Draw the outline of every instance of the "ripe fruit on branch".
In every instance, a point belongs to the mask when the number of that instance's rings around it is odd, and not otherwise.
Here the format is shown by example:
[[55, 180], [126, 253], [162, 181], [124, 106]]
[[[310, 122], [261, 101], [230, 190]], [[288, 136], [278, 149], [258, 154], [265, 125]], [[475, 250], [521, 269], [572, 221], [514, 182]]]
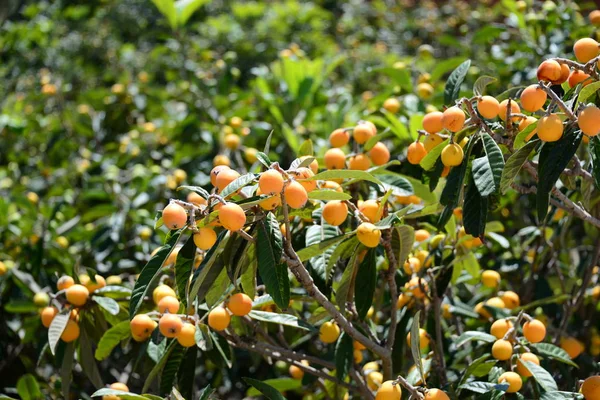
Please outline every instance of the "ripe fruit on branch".
[[283, 178], [280, 172], [279, 172], [274, 169], [269, 169], [261, 174], [258, 183], [261, 193], [264, 194], [281, 193], [282, 189], [283, 191], [284, 182]]
[[237, 231], [243, 228], [243, 227], [246, 222], [246, 216], [243, 209], [238, 205], [234, 203], [227, 203], [221, 206], [219, 210], [219, 220], [222, 225], [226, 229], [230, 231]]
[[566, 337], [568, 338], [561, 339], [560, 346], [562, 349], [566, 351], [571, 359], [577, 358], [585, 349], [585, 347], [582, 342], [581, 342], [575, 338], [571, 337]]
[[[519, 128], [518, 126], [520, 132], [524, 130], [530, 125], [534, 123], [537, 123], [538, 121], [535, 117], [529, 116], [525, 117], [527, 118], [523, 118], [519, 124]], [[528, 135], [525, 139], [525, 141], [529, 141], [537, 132], [537, 125]]]
[[496, 321], [495, 321], [492, 325], [490, 329], [490, 333], [498, 339], [502, 339], [505, 336], [509, 329], [513, 328], [513, 324], [510, 320], [506, 319], [501, 319]]
[[358, 209], [364, 216], [368, 218], [370, 222], [375, 223], [379, 221], [378, 215], [379, 207], [379, 203], [375, 200], [369, 199], [371, 200], [366, 200], [358, 203]]
[[229, 166], [225, 165], [218, 165], [213, 168], [210, 173], [210, 179], [211, 183], [215, 188], [217, 185], [217, 180], [216, 182], [217, 177], [220, 173], [221, 172], [225, 170], [230, 169]]
[[89, 290], [84, 286], [79, 284], [75, 284], [68, 288], [65, 292], [66, 298], [69, 303], [75, 306], [83, 306], [87, 302], [89, 295]]
[[500, 275], [497, 271], [491, 270], [486, 270], [482, 273], [481, 278], [481, 280], [483, 285], [490, 288], [497, 288], [501, 280], [501, 276]]
[[383, 106], [384, 109], [392, 113], [396, 113], [399, 111], [401, 106], [399, 101], [395, 98], [389, 98], [384, 101]]
[[466, 116], [462, 109], [456, 106], [454, 106], [447, 109], [443, 112], [442, 123], [445, 128], [452, 132], [456, 132], [460, 131], [463, 127], [465, 122]]
[[308, 164], [308, 168], [314, 173], [312, 174], [317, 174], [319, 169], [319, 165], [317, 159], [311, 156], [306, 155], [304, 156], [299, 157], [299, 159], [301, 163], [306, 159], [311, 158], [313, 159], [309, 165]]
[[236, 293], [230, 297], [228, 302], [227, 307], [233, 315], [240, 316], [244, 316], [250, 313], [252, 309], [252, 299], [247, 295], [243, 293]]
[[[600, 376], [596, 375], [597, 376], [592, 376], [585, 379], [581, 387], [580, 391], [584, 396], [585, 400], [595, 400], [600, 398]], [[599, 17], [600, 20], [600, 14]]]
[[558, 140], [562, 137], [564, 128], [561, 118], [556, 114], [552, 114], [545, 116], [541, 117], [538, 121], [537, 130], [537, 134], [539, 138], [543, 141], [548, 142], [553, 142]]
[[512, 291], [505, 291], [502, 295], [501, 297], [505, 304], [505, 307], [510, 310], [517, 308], [520, 304], [520, 299], [517, 293], [516, 293]]
[[440, 136], [434, 133], [432, 134], [428, 134], [425, 138], [423, 142], [424, 147], [427, 152], [431, 151], [432, 149], [444, 141], [444, 139]]
[[137, 341], [143, 341], [150, 337], [150, 336], [158, 324], [153, 320], [146, 314], [137, 314], [130, 322], [130, 328], [133, 338]]
[[214, 230], [210, 228], [206, 227], [198, 228], [198, 232], [193, 235], [194, 244], [201, 250], [207, 250], [211, 248], [216, 242], [217, 236]]
[[[300, 380], [304, 377], [304, 370], [299, 367], [295, 365], [290, 365], [288, 372], [293, 379]], [[301, 364], [308, 367], [309, 363], [305, 360], [301, 360]]]
[[59, 290], [64, 290], [70, 287], [75, 283], [73, 278], [70, 276], [65, 275], [58, 279], [57, 284], [58, 291]]
[[600, 131], [600, 109], [595, 106], [588, 106], [579, 113], [578, 118], [578, 125], [584, 134], [591, 136], [596, 136]]
[[90, 293], [92, 293], [97, 290], [106, 286], [106, 282], [105, 278], [97, 274], [93, 277], [95, 281], [92, 281], [90, 277], [87, 275], [80, 275], [79, 278], [81, 283], [87, 288]]
[[419, 229], [415, 231], [415, 240], [418, 242], [422, 242], [429, 239], [430, 238], [430, 234], [427, 230], [423, 229]]
[[[507, 100], [503, 100], [500, 104], [499, 116], [502, 121], [506, 121], [508, 116], [508, 105], [509, 99], [505, 99]], [[516, 101], [512, 100], [511, 99], [510, 104], [511, 116], [517, 113], [520, 113], [520, 108]], [[515, 122], [519, 120], [521, 118], [517, 117], [511, 117], [512, 121]]]
[[359, 225], [357, 229], [357, 237], [360, 243], [361, 243], [367, 247], [372, 248], [377, 247], [380, 241], [381, 237], [381, 231], [375, 227], [372, 223], [364, 222]]
[[442, 162], [444, 166], [451, 167], [457, 166], [461, 164], [465, 155], [461, 146], [455, 143], [450, 143], [442, 150], [441, 157]]
[[438, 111], [433, 112], [429, 113], [424, 116], [422, 124], [425, 131], [431, 134], [437, 133], [442, 131], [444, 127], [442, 121], [443, 117], [443, 113]]
[[532, 343], [538, 343], [543, 341], [545, 337], [546, 333], [546, 327], [541, 321], [535, 319], [527, 322], [523, 326], [523, 333], [526, 339]]
[[561, 79], [562, 73], [563, 71], [561, 65], [556, 61], [551, 59], [543, 61], [538, 67], [537, 72], [537, 77], [539, 81], [550, 82], [554, 84], [558, 83]]
[[219, 306], [210, 311], [208, 317], [208, 323], [211, 328], [218, 331], [221, 331], [225, 329], [229, 326], [231, 318], [229, 312], [224, 308]]
[[450, 399], [446, 393], [439, 389], [435, 388], [433, 389], [429, 389], [426, 393], [424, 399], [425, 400], [450, 400]]
[[369, 157], [375, 166], [380, 166], [386, 164], [390, 159], [390, 152], [386, 145], [381, 142], [379, 142], [373, 146], [369, 152]]
[[333, 343], [337, 340], [340, 334], [340, 329], [336, 323], [332, 321], [329, 321], [322, 324], [319, 330], [319, 339], [323, 342], [328, 344]]
[[407, 153], [407, 158], [410, 163], [414, 165], [418, 165], [421, 161], [427, 154], [427, 151], [422, 143], [418, 142], [414, 142], [409, 145]]
[[169, 296], [176, 297], [176, 294], [174, 290], [170, 287], [164, 284], [161, 284], [154, 289], [153, 294], [153, 300], [156, 305], [160, 304], [159, 303], [164, 297]]
[[536, 355], [532, 353], [527, 352], [520, 355], [517, 361], [517, 370], [518, 374], [524, 377], [531, 377], [532, 374], [525, 365], [524, 362], [527, 361], [532, 362], [540, 366], [540, 360]]
[[383, 380], [383, 376], [380, 372], [376, 371], [371, 371], [367, 376], [367, 386], [372, 390], [378, 390], [378, 389], [381, 385]]
[[370, 168], [371, 166], [371, 161], [367, 155], [363, 154], [357, 154], [357, 155], [351, 158], [349, 162], [349, 169], [354, 170], [360, 170], [364, 171]]
[[523, 109], [529, 112], [535, 112], [541, 109], [544, 105], [547, 99], [547, 95], [545, 91], [538, 86], [540, 85], [530, 85], [522, 91], [520, 98]]
[[586, 86], [592, 82], [589, 78], [591, 76], [579, 70], [573, 70], [569, 76], [568, 83], [569, 81], [569, 86], [572, 88], [583, 82], [583, 86]]
[[[124, 384], [119, 382], [115, 382], [108, 387], [111, 389], [118, 390], [126, 392], [129, 392], [129, 388]], [[121, 397], [113, 395], [106, 395], [102, 397], [102, 400], [121, 400]]]
[[342, 224], [346, 220], [348, 213], [348, 207], [346, 203], [338, 200], [330, 201], [323, 207], [322, 214], [323, 218], [329, 225], [338, 226]]
[[237, 171], [227, 168], [219, 171], [217, 175], [215, 180], [216, 186], [219, 192], [220, 192], [232, 182], [241, 176]]
[[[259, 203], [260, 207], [268, 211], [276, 209], [276, 208], [281, 206], [281, 196], [278, 192], [278, 194], [272, 196], [264, 200]], [[260, 188], [261, 187], [257, 188], [256, 195], [261, 195], [263, 194]]]
[[49, 328], [50, 325], [55, 316], [58, 314], [58, 309], [53, 306], [49, 306], [51, 307], [46, 307], [42, 310], [40, 314], [42, 323], [44, 327]]
[[164, 224], [168, 229], [172, 230], [181, 228], [187, 224], [187, 214], [184, 208], [179, 205], [175, 203], [171, 203], [163, 209], [162, 216]]
[[303, 186], [307, 193], [309, 193], [317, 188], [317, 180], [305, 180], [315, 176], [311, 169], [303, 167], [297, 169], [294, 171], [290, 172], [290, 174], [294, 175], [298, 182]]
[[329, 141], [332, 147], [337, 148], [343, 147], [345, 145], [349, 142], [349, 138], [350, 136], [348, 132], [343, 129], [336, 129], [330, 134]]
[[75, 340], [79, 337], [80, 333], [80, 328], [77, 322], [73, 321], [74, 320], [69, 319], [65, 328], [61, 336], [61, 340], [65, 342], [71, 342]]
[[235, 134], [227, 134], [224, 139], [224, 143], [226, 148], [233, 150], [237, 149], [240, 146], [241, 140], [239, 136]]
[[207, 200], [202, 197], [202, 196], [195, 192], [189, 192], [186, 198], [187, 202], [194, 204], [198, 206], [207, 204]]
[[48, 294], [44, 292], [39, 292], [34, 295], [33, 300], [34, 304], [39, 307], [44, 307], [48, 305], [50, 301], [50, 298]]
[[521, 377], [517, 373], [511, 372], [504, 372], [498, 379], [498, 383], [505, 383], [509, 385], [508, 389], [505, 391], [508, 393], [514, 393], [518, 392], [521, 388], [523, 383]]
[[496, 359], [501, 361], [510, 359], [512, 355], [513, 351], [513, 347], [511, 343], [507, 340], [501, 339], [497, 339], [494, 343], [492, 347], [492, 356]]
[[401, 400], [402, 392], [400, 384], [394, 384], [395, 381], [389, 380], [382, 383], [378, 390], [376, 395], [375, 400]]
[[301, 184], [294, 180], [287, 183], [284, 190], [285, 199], [290, 208], [299, 209], [303, 207], [306, 203], [308, 199], [308, 194], [305, 189]]
[[375, 126], [371, 123], [367, 123], [366, 121], [362, 121], [354, 127], [353, 133], [353, 137], [355, 141], [359, 144], [363, 144], [367, 142], [370, 138], [376, 135], [376, 130]]
[[180, 317], [176, 315], [172, 314], [164, 314], [160, 319], [158, 324], [160, 332], [162, 335], [168, 338], [173, 338], [177, 336], [182, 329], [183, 323]]
[[595, 40], [591, 38], [583, 38], [576, 41], [573, 48], [574, 53], [577, 60], [582, 63], [586, 63], [596, 57], [600, 54], [600, 44]]
[[193, 347], [196, 343], [195, 338], [196, 326], [190, 323], [184, 323], [182, 326], [180, 331], [176, 338], [179, 344], [184, 347]]
[[491, 96], [482, 96], [477, 102], [477, 108], [479, 112], [484, 118], [489, 119], [493, 119], [497, 117], [500, 110], [500, 105], [497, 99]]
[[328, 150], [324, 155], [324, 161], [326, 169], [345, 169], [345, 153], [341, 149], [337, 148], [333, 148]]
[[157, 306], [159, 312], [162, 313], [169, 313], [174, 314], [178, 313], [180, 307], [180, 303], [175, 296], [164, 296], [160, 301]]

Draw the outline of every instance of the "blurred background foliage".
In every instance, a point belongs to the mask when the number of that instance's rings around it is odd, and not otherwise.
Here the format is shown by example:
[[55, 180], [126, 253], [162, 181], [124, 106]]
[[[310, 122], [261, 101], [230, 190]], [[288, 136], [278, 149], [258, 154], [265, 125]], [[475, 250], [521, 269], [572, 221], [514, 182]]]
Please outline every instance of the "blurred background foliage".
[[[330, 131], [365, 118], [392, 129], [393, 159], [405, 160], [405, 146], [413, 139], [425, 110], [443, 107], [443, 86], [448, 73], [467, 58], [473, 59], [465, 90], [482, 74], [498, 79], [487, 89], [492, 95], [532, 80], [540, 58], [570, 55], [574, 39], [596, 34], [579, 11], [593, 8], [592, 2], [558, 1], [380, 1], [203, 1], [184, 24], [168, 20], [150, 0], [6, 0], [0, 8], [0, 259], [13, 269], [11, 280], [0, 280], [0, 371], [5, 386], [15, 386], [16, 379], [35, 365], [43, 345], [38, 338], [44, 331], [32, 300], [34, 292], [54, 289], [57, 277], [88, 267], [105, 274], [121, 275], [132, 281], [166, 233], [153, 230], [155, 215], [170, 197], [185, 197], [174, 189], [181, 184], [206, 185], [215, 156], [226, 155], [237, 169], [249, 168], [253, 160], [247, 149], [262, 149], [273, 131], [270, 153], [287, 166], [305, 139], [312, 138], [317, 156], [324, 153]], [[545, 230], [537, 229], [528, 198], [513, 193], [497, 200], [496, 219], [502, 220], [505, 239], [489, 243], [480, 263], [501, 262], [514, 269], [524, 260], [530, 238], [563, 235], [565, 249], [574, 243], [564, 237], [570, 221], [559, 218]], [[229, 151], [223, 141], [225, 133], [240, 134], [243, 146], [241, 151]], [[395, 116], [379, 109], [387, 97], [397, 97], [403, 106]], [[406, 163], [394, 169], [419, 178], [422, 171]], [[90, 389], [85, 378], [75, 376], [75, 384], [84, 392]], [[115, 374], [126, 360], [110, 360]], [[52, 369], [46, 369], [47, 385], [52, 386]], [[578, 270], [565, 270], [572, 277]]]

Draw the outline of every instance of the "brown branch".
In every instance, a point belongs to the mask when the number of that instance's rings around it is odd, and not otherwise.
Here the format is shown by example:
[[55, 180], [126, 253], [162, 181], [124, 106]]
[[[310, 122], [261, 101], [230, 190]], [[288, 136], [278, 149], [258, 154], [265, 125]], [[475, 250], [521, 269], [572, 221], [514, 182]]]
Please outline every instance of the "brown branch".
[[[386, 277], [390, 291], [390, 324], [385, 347], [391, 355], [395, 341], [397, 322], [397, 310], [396, 303], [398, 299], [398, 290], [395, 278], [395, 274], [398, 267], [398, 262], [393, 251], [391, 243], [391, 232], [390, 229], [383, 231], [383, 245], [389, 261], [388, 271], [387, 269]], [[391, 357], [381, 360], [383, 361], [384, 379], [391, 379], [393, 370], [392, 361]]]
[[433, 270], [428, 270], [428, 273], [432, 287], [434, 312], [435, 332], [436, 336], [435, 343], [435, 353], [441, 386], [447, 386], [448, 380], [446, 371], [445, 358], [443, 344], [443, 337], [441, 325], [441, 300], [438, 295], [435, 276]]

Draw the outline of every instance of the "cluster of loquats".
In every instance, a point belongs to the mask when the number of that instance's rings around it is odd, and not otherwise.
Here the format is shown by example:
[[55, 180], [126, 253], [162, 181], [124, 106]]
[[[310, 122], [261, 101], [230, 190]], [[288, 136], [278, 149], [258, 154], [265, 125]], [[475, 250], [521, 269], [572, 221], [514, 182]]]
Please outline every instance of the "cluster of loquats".
[[[64, 326], [60, 339], [65, 342], [73, 342], [79, 337], [80, 333], [79, 321], [82, 313], [87, 309], [91, 299], [91, 295], [108, 284], [113, 285], [117, 285], [121, 283], [121, 278], [117, 276], [110, 276], [106, 279], [100, 275], [96, 274], [92, 277], [86, 274], [82, 274], [77, 277], [80, 283], [76, 283], [73, 277], [67, 275], [60, 277], [57, 281], [57, 292], [51, 295], [51, 296], [44, 292], [36, 293], [34, 297], [34, 304], [39, 307], [43, 307], [40, 312], [41, 321], [44, 327], [50, 328], [55, 320], [60, 326]], [[69, 318], [65, 321], [62, 317], [59, 322], [55, 317], [59, 314]]]
[[[175, 338], [182, 347], [191, 347], [196, 345], [196, 338], [197, 324], [200, 320], [191, 309], [185, 311], [180, 303], [174, 290], [166, 284], [160, 284], [154, 289], [152, 296], [156, 309], [150, 312], [135, 315], [130, 322], [130, 326], [132, 337], [139, 342], [147, 341], [158, 326], [160, 334], [167, 338]], [[253, 303], [251, 298], [243, 293], [235, 293], [228, 298], [224, 305], [216, 306], [206, 314], [208, 324], [214, 331], [222, 331], [228, 328], [231, 321], [231, 315], [242, 317], [248, 315], [252, 309]]]

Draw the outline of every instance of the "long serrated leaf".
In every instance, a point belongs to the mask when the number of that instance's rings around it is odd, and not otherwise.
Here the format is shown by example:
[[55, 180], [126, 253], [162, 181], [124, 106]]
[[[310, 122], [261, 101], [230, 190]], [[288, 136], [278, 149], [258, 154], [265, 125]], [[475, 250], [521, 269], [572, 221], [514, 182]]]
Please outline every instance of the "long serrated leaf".
[[548, 343], [535, 343], [530, 345], [537, 353], [543, 356], [550, 358], [577, 368], [580, 368], [576, 363], [572, 361], [570, 357], [566, 351], [559, 347]]
[[353, 341], [351, 337], [345, 333], [342, 333], [338, 339], [335, 349], [335, 356], [336, 376], [338, 380], [343, 381], [347, 375], [352, 365], [353, 361], [353, 354], [354, 350], [353, 345]]
[[592, 173], [596, 187], [596, 189], [600, 190], [600, 137], [596, 136], [590, 139], [589, 149], [591, 155], [592, 163]]
[[293, 315], [287, 314], [253, 310], [247, 315], [251, 318], [256, 320], [288, 326], [308, 331], [312, 331], [316, 329], [311, 325], [301, 320], [297, 317]]
[[95, 387], [96, 388], [100, 388], [104, 386], [97, 363], [94, 358], [91, 341], [86, 328], [89, 325], [83, 325], [81, 331], [79, 338], [79, 358], [80, 364], [84, 372]]
[[186, 351], [186, 348], [182, 347], [177, 341], [174, 341], [175, 345], [174, 349], [169, 353], [167, 362], [165, 364], [161, 372], [160, 379], [160, 394], [163, 395], [170, 393], [173, 387], [177, 373], [181, 364], [181, 362]]
[[284, 396], [276, 389], [268, 384], [248, 377], [244, 377], [243, 380], [248, 384], [252, 386], [262, 393], [267, 399], [272, 400], [286, 400]]
[[[321, 225], [314, 225], [309, 227], [306, 232], [306, 247], [311, 248], [315, 245], [323, 244], [325, 248], [310, 258], [310, 263], [315, 274], [317, 274], [322, 280], [326, 280], [326, 267], [331, 256], [335, 248], [335, 244], [344, 238], [339, 238], [339, 228], [324, 223]], [[329, 242], [335, 239], [334, 243]]]
[[95, 358], [100, 361], [104, 359], [109, 356], [113, 349], [123, 340], [131, 336], [130, 324], [129, 321], [123, 321], [116, 325], [115, 325], [105, 332], [98, 343], [95, 353]]
[[372, 182], [376, 184], [381, 184], [381, 181], [375, 177], [371, 174], [365, 171], [355, 170], [330, 170], [321, 172], [309, 178], [305, 179], [306, 181], [321, 180], [349, 179], [362, 180]]
[[498, 79], [490, 76], [484, 75], [478, 78], [475, 83], [473, 91], [475, 96], [481, 96], [485, 94], [485, 90], [487, 86], [497, 81]]
[[120, 308], [118, 302], [112, 298], [99, 296], [92, 296], [92, 300], [101, 307], [106, 310], [109, 314], [114, 315], [118, 315], [120, 310]]
[[227, 235], [227, 231], [222, 231], [217, 237], [217, 241], [207, 253], [198, 268], [194, 271], [190, 285], [187, 304], [192, 304], [194, 299], [198, 298], [201, 302], [214, 281], [218, 276], [224, 266], [220, 255], [227, 242], [228, 237]]
[[398, 265], [403, 265], [411, 251], [415, 240], [414, 228], [408, 225], [402, 225], [394, 228], [391, 232], [391, 243]]
[[[177, 341], [178, 340], [171, 340], [166, 349], [162, 354], [161, 357], [155, 365], [147, 376], [142, 389], [142, 392], [146, 392], [152, 383], [156, 382], [169, 358], [170, 354], [175, 350], [176, 346], [181, 347]], [[165, 337], [164, 341], [168, 340]]]
[[376, 255], [376, 249], [370, 249], [359, 266], [355, 282], [355, 302], [356, 308], [359, 318], [363, 319], [367, 316], [368, 311], [372, 304], [377, 282]]
[[342, 312], [344, 312], [347, 300], [352, 300], [348, 299], [352, 281], [358, 267], [357, 257], [358, 253], [355, 252], [346, 266], [339, 283], [338, 288], [336, 294], [336, 301], [338, 306]]
[[440, 156], [442, 151], [449, 143], [449, 139], [447, 139], [442, 142], [429, 151], [425, 157], [421, 160], [420, 165], [424, 170], [428, 171], [433, 169]]
[[290, 291], [287, 268], [286, 264], [281, 262], [283, 243], [281, 232], [279, 226], [275, 217], [272, 213], [268, 213], [266, 218], [258, 222], [257, 246], [256, 253], [259, 273], [266, 287], [267, 291], [273, 298], [275, 304], [282, 309], [286, 309], [289, 305]]
[[420, 374], [421, 380], [424, 384], [426, 382], [425, 373], [423, 366], [421, 357], [420, 338], [420, 317], [421, 311], [419, 310], [414, 315], [411, 327], [410, 336], [410, 345], [412, 358], [415, 365]]
[[455, 69], [450, 75], [446, 83], [444, 91], [444, 103], [448, 105], [453, 104], [456, 99], [458, 98], [461, 86], [466, 76], [471, 64], [471, 60], [466, 60]]
[[521, 361], [522, 364], [531, 372], [533, 377], [542, 388], [546, 391], [557, 391], [558, 389], [557, 385], [551, 374], [542, 367], [530, 361]]
[[539, 140], [532, 140], [518, 150], [509, 157], [503, 170], [500, 185], [500, 190], [503, 195], [510, 188], [512, 183], [518, 174], [522, 167], [529, 157], [531, 153], [535, 148], [539, 142]]
[[52, 355], [55, 355], [56, 347], [64, 330], [66, 327], [70, 317], [70, 309], [64, 308], [61, 312], [54, 317], [48, 330], [48, 341], [49, 345]]
[[575, 153], [582, 139], [582, 134], [580, 130], [573, 132], [566, 132], [558, 141], [545, 143], [540, 152], [538, 171], [537, 202], [538, 219], [542, 222], [546, 217], [548, 208], [550, 193], [563, 170], [564, 170]]
[[252, 173], [248, 173], [243, 175], [242, 175], [230, 183], [223, 189], [221, 193], [220, 192], [221, 197], [226, 198], [235, 193], [242, 188], [248, 185], [253, 182], [256, 177], [256, 175]]
[[[75, 347], [75, 342], [68, 342], [65, 346], [61, 368], [60, 374], [61, 378], [61, 384], [63, 396], [65, 399], [69, 398], [70, 390], [72, 379], [73, 365], [74, 361]], [[128, 324], [130, 322], [124, 321]]]
[[165, 244], [156, 253], [143, 268], [136, 282], [130, 298], [129, 314], [131, 320], [136, 315], [143, 301], [149, 290], [149, 286], [159, 272], [162, 266], [176, 246], [183, 232], [183, 228], [172, 234]]
[[38, 400], [43, 398], [38, 382], [32, 374], [25, 374], [19, 378], [17, 382], [16, 388], [19, 395], [23, 400]]
[[190, 274], [192, 273], [194, 261], [196, 254], [196, 246], [193, 239], [193, 236], [190, 236], [177, 255], [176, 263], [174, 267], [175, 275], [175, 283], [179, 299], [185, 308], [187, 305], [188, 286], [190, 281]]
[[350, 237], [337, 245], [331, 254], [327, 263], [325, 274], [328, 282], [330, 280], [334, 270], [336, 263], [341, 260], [349, 259], [359, 244], [358, 240], [355, 235], [351, 235]]
[[467, 186], [463, 209], [463, 223], [466, 233], [478, 238], [483, 235], [485, 230], [485, 226], [487, 218], [488, 204], [487, 198], [481, 196], [473, 180], [471, 180]]

